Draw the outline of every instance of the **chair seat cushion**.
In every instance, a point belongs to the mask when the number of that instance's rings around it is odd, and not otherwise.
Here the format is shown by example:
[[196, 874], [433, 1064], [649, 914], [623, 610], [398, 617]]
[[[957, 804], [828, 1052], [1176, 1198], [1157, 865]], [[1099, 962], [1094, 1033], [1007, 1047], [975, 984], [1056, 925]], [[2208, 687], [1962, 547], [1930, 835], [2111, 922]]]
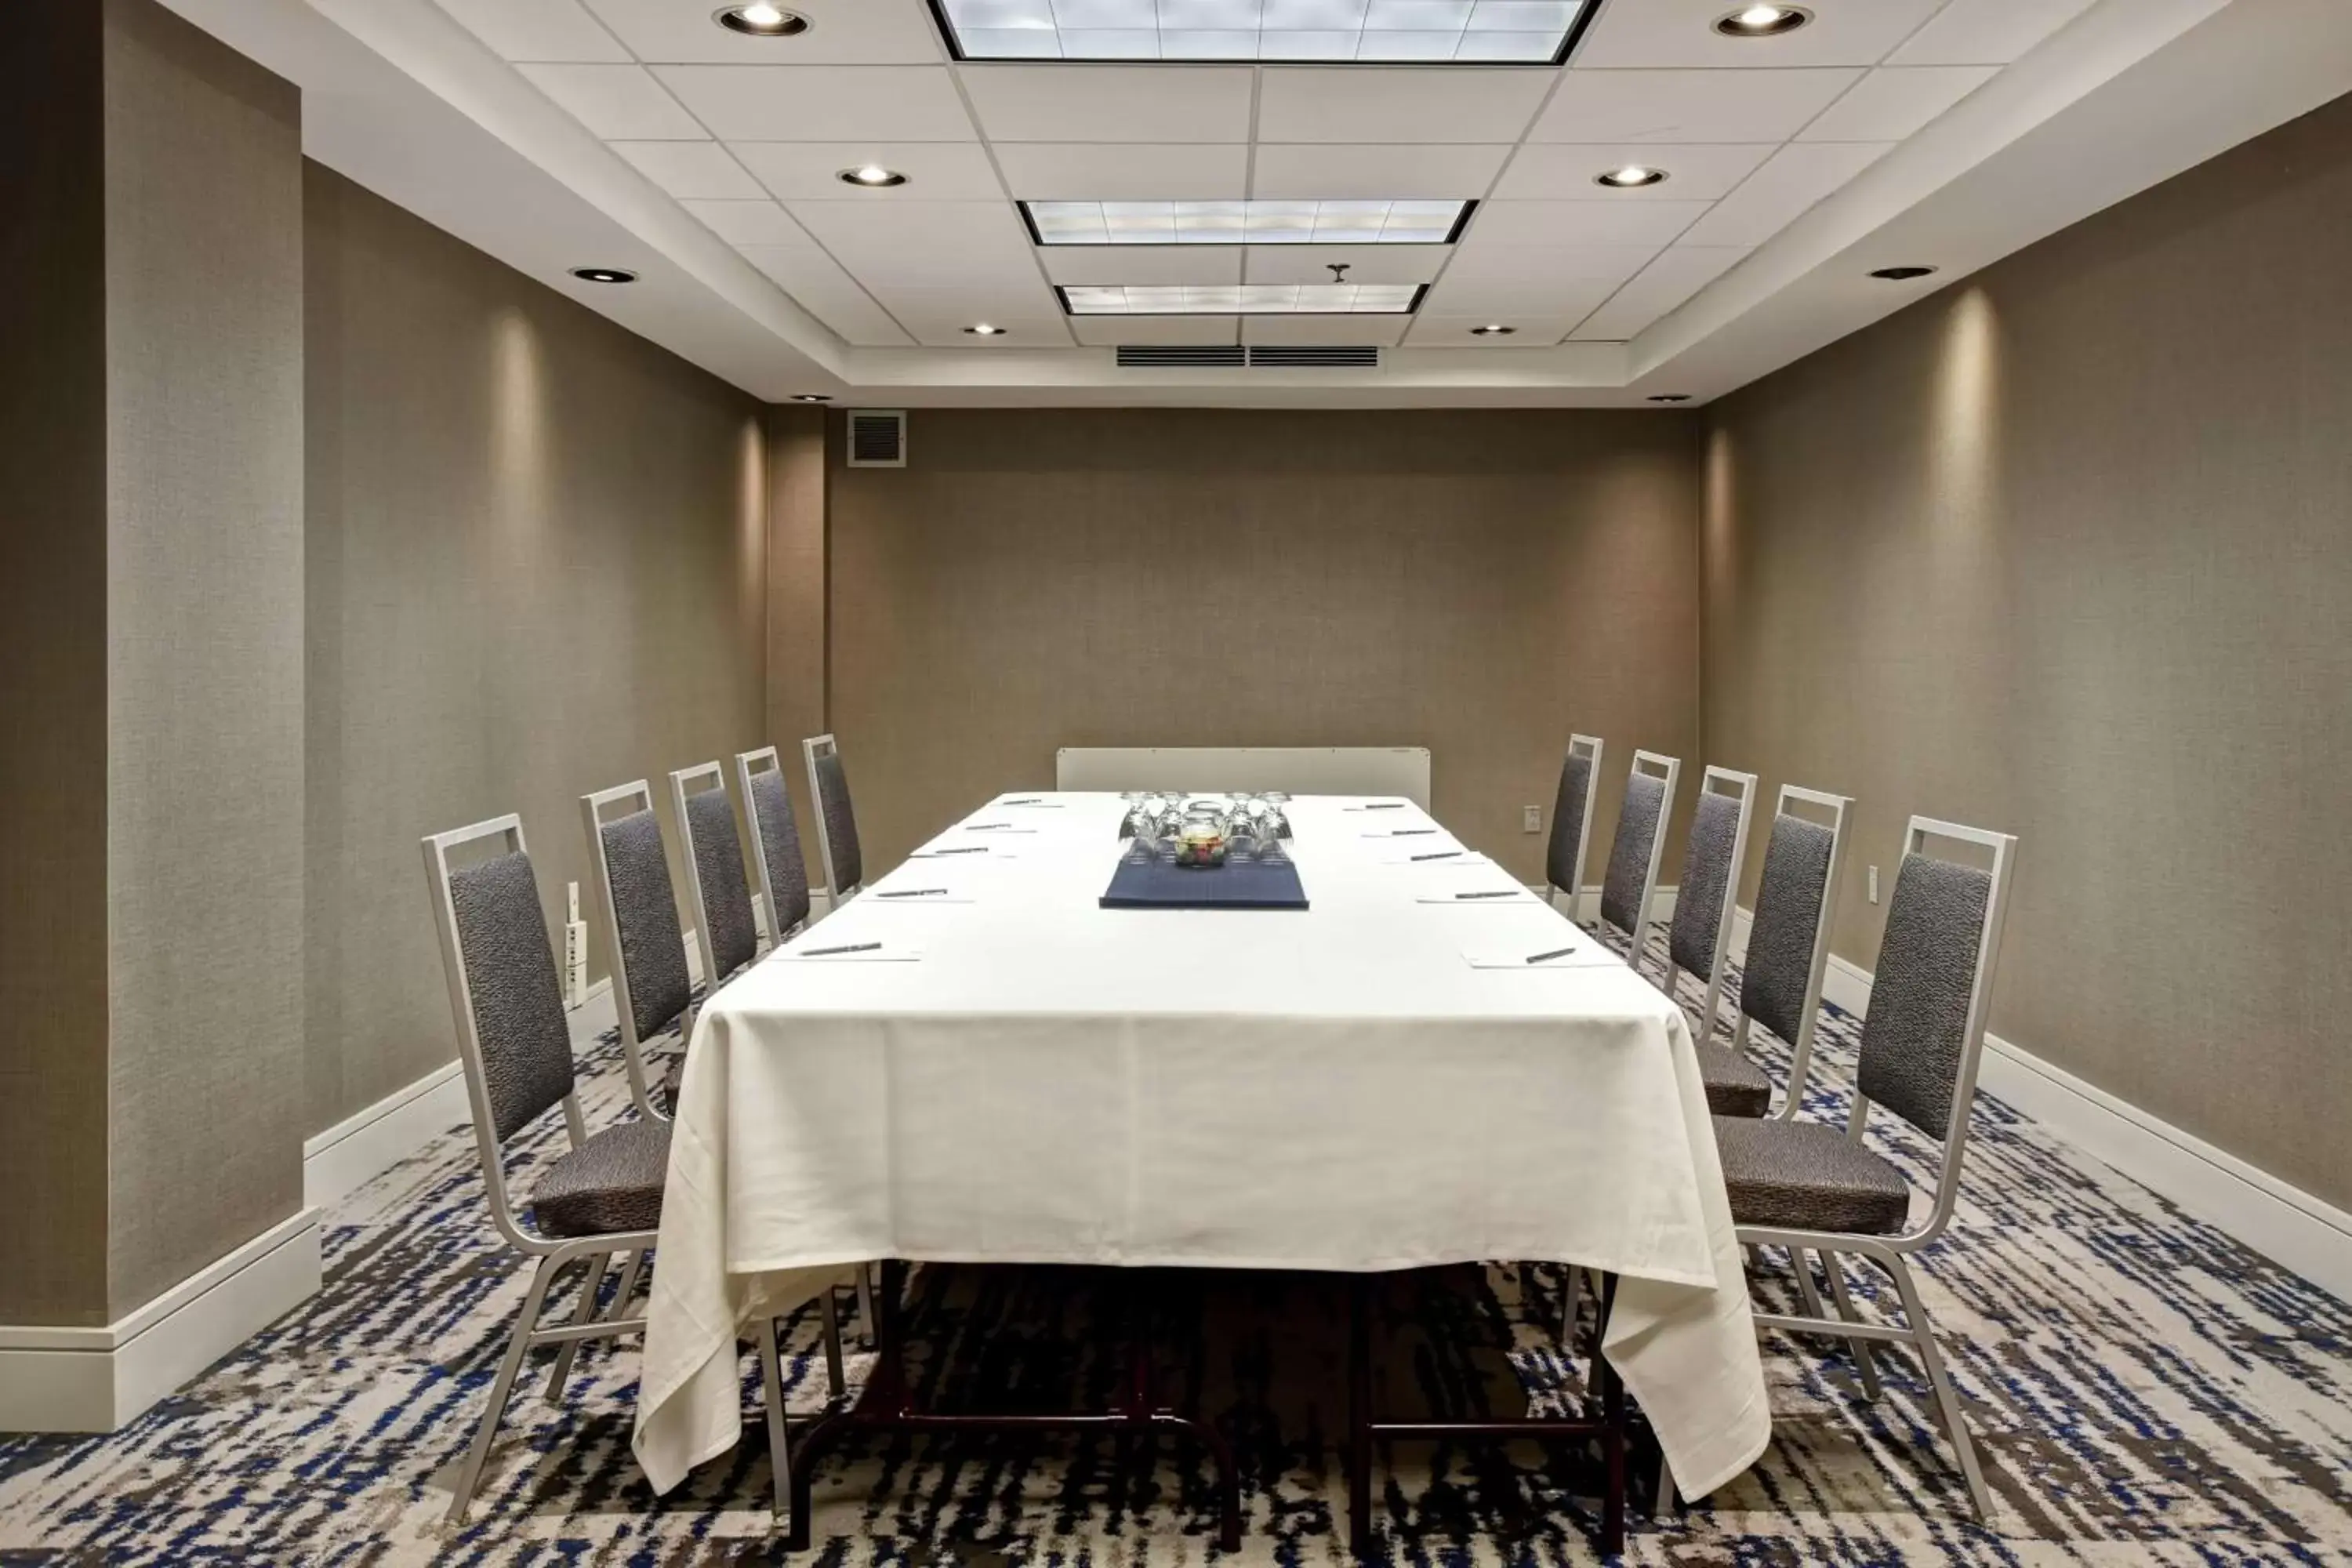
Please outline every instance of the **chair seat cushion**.
[[1814, 1122], [1717, 1116], [1713, 1123], [1736, 1225], [1874, 1235], [1899, 1233], [1906, 1224], [1911, 1189], [1900, 1172], [1885, 1159], [1849, 1140], [1843, 1130]]
[[667, 1121], [631, 1121], [605, 1129], [553, 1162], [538, 1181], [531, 1193], [532, 1216], [538, 1231], [550, 1237], [571, 1237], [658, 1229], [672, 1127]]
[[1720, 1117], [1762, 1118], [1769, 1113], [1773, 1085], [1764, 1071], [1738, 1051], [1709, 1040], [1694, 1044], [1710, 1111]]

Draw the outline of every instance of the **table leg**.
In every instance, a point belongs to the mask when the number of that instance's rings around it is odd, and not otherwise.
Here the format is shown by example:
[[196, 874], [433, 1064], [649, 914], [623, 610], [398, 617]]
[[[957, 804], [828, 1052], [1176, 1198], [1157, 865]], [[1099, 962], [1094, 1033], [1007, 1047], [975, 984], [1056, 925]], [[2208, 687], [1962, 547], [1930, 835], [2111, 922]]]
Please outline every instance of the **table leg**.
[[1347, 1478], [1349, 1491], [1349, 1547], [1357, 1563], [1366, 1562], [1371, 1550], [1372, 1393], [1370, 1310], [1370, 1279], [1365, 1274], [1350, 1274], [1349, 1282], [1349, 1308]]
[[[1597, 1343], [1594, 1363], [1599, 1375], [1602, 1405], [1602, 1441], [1606, 1470], [1601, 1547], [1605, 1556], [1622, 1553], [1625, 1533], [1627, 1455], [1624, 1393], [1622, 1381]], [[1604, 1275], [1601, 1301], [1601, 1341], [1605, 1337], [1617, 1284], [1616, 1275]]]

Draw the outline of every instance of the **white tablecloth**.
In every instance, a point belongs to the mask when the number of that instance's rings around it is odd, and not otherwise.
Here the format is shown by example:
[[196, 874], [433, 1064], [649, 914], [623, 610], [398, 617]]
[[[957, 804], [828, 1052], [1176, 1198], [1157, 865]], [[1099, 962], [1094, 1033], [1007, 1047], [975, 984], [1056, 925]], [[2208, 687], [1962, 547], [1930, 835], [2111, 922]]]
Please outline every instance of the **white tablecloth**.
[[[1492, 861], [1400, 861], [1456, 846], [1447, 836], [1370, 837], [1433, 824], [1415, 808], [1366, 812], [1336, 796], [1294, 801], [1295, 856], [1312, 909], [1303, 911], [1103, 910], [1097, 905], [1119, 854], [1117, 797], [1063, 794], [1036, 807], [992, 804], [927, 847], [986, 844], [992, 852], [913, 859], [723, 990], [698, 1017], [683, 1079], [652, 1294], [634, 1448], [657, 1490], [739, 1436], [738, 1325], [795, 1304], [865, 1259], [1373, 1270], [1494, 1259], [1579, 1262], [1622, 1276], [1605, 1351], [1649, 1416], [1684, 1494], [1701, 1496], [1748, 1468], [1769, 1438], [1769, 1417], [1747, 1292], [1689, 1031], [1680, 1010], [1616, 959], [1524, 972], [1475, 967], [1463, 956], [1523, 942], [1530, 953], [1591, 940], [1536, 900], [1428, 905], [1425, 892], [1512, 885]], [[921, 948], [916, 963], [802, 961], [796, 950], [873, 940]], [[875, 897], [911, 888], [948, 888], [969, 903]]]

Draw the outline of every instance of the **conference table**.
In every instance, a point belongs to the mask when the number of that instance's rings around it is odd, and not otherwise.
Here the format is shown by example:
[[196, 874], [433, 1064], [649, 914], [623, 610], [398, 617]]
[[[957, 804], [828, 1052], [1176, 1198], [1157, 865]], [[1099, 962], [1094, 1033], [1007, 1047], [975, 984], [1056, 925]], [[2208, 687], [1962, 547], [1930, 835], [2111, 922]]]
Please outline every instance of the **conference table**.
[[[1392, 798], [1299, 797], [1287, 806], [1305, 910], [1105, 909], [1128, 805], [1116, 795], [1037, 793], [995, 798], [721, 989], [697, 1017], [679, 1089], [633, 1446], [654, 1488], [664, 1492], [740, 1438], [739, 1329], [793, 1308], [872, 1263], [1000, 1264], [1379, 1273], [1500, 1259], [1587, 1266], [1612, 1279], [1600, 1383], [1631, 1390], [1683, 1495], [1701, 1497], [1748, 1468], [1771, 1430], [1756, 1333], [1688, 1023], [1648, 979], [1412, 804]], [[872, 1421], [916, 1429], [888, 1342], [861, 1405]], [[1356, 1530], [1368, 1529], [1369, 1434], [1416, 1436], [1357, 1411], [1351, 1434]], [[815, 1428], [793, 1463], [793, 1542], [805, 1542]], [[1611, 1435], [1612, 1525], [1622, 1531], [1622, 1428]], [[1147, 1420], [1139, 1405], [1081, 1420]]]

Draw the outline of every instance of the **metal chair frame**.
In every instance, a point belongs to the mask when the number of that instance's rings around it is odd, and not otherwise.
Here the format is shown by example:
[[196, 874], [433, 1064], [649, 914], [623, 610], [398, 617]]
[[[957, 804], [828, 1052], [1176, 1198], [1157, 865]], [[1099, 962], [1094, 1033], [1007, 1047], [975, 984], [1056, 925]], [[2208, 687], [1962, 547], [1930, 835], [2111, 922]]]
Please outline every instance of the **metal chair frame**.
[[[655, 809], [648, 782], [642, 779], [580, 797], [593, 877], [597, 908], [611, 940], [611, 979], [630, 1091], [640, 1114], [657, 1120], [668, 1119], [655, 1102], [644, 1046], [637, 1034], [626, 963], [620, 939], [617, 909], [602, 829], [608, 808], [625, 805], [624, 816]], [[690, 999], [677, 1016], [681, 1043], [690, 1038], [697, 1009]]]
[[[712, 761], [674, 771], [669, 774], [674, 815], [685, 852], [682, 858], [700, 959], [706, 1003], [733, 973], [722, 974], [719, 973], [688, 803], [689, 796], [712, 789], [726, 792], [725, 772], [719, 762]], [[739, 840], [738, 876], [741, 875]]]
[[[537, 1264], [482, 1417], [455, 1483], [447, 1521], [461, 1523], [477, 1489], [496, 1431], [529, 1352], [543, 1345], [558, 1346], [558, 1360], [546, 1394], [551, 1403], [562, 1395], [579, 1343], [643, 1331], [646, 1318], [621, 1316], [634, 1297], [646, 1256], [658, 1240], [658, 1231], [630, 1231], [567, 1238], [542, 1237], [528, 1225], [508, 1188], [450, 887], [453, 854], [488, 843], [499, 852], [529, 854], [520, 817], [510, 814], [422, 839], [423, 851], [489, 1212], [499, 1237]], [[789, 1466], [774, 1321], [763, 1317], [758, 1332], [775, 1480], [775, 1508], [782, 1518], [789, 1499]], [[568, 1322], [541, 1327], [541, 1314], [554, 1279], [577, 1260], [588, 1266], [577, 1309]], [[560, 1100], [568, 1141], [575, 1150], [589, 1138], [575, 1088]], [[604, 1278], [614, 1258], [625, 1252], [631, 1257], [611, 1307], [601, 1316], [597, 1310]], [[827, 1295], [829, 1363], [836, 1394], [840, 1388], [839, 1358]]]
[[[1792, 802], [1808, 804], [1830, 813], [1831, 846], [1798, 1036], [1793, 1041], [1784, 1102], [1776, 1115], [1780, 1119], [1792, 1118], [1801, 1108], [1811, 1068], [1813, 1043], [1837, 909], [1853, 798], [1784, 783], [1776, 800], [1774, 817], [1803, 815], [1789, 810]], [[1745, 1055], [1751, 1020], [1743, 1007], [1736, 1017], [1734, 1047]]]
[[1557, 909], [1560, 891], [1568, 892], [1568, 913], [1571, 922], [1577, 921], [1581, 907], [1584, 874], [1604, 749], [1602, 739], [1571, 732], [1567, 750], [1567, 759], [1582, 755], [1589, 763], [1580, 832], [1571, 870], [1572, 886], [1565, 889], [1555, 887], [1547, 888], [1547, 901]]
[[[1664, 788], [1659, 815], [1651, 843], [1646, 871], [1636, 910], [1635, 928], [1628, 933], [1629, 945], [1626, 956], [1629, 966], [1639, 973], [1664, 850], [1675, 802], [1681, 763], [1678, 759], [1643, 750], [1635, 751], [1628, 774], [1643, 773], [1645, 763], [1663, 779]], [[1596, 929], [1604, 928], [1609, 922], [1605, 914], [1597, 914]]]
[[[1729, 877], [1711, 945], [1712, 963], [1705, 980], [1705, 997], [1696, 1037], [1703, 1041], [1712, 1037], [1743, 868], [1758, 782], [1757, 775], [1709, 764], [1704, 771], [1700, 793], [1731, 795], [1738, 801], [1738, 815], [1731, 851]], [[1669, 999], [1675, 999], [1677, 965], [1669, 942], [1662, 988]], [[1678, 901], [1685, 890], [1678, 889]]]
[[835, 735], [829, 732], [804, 740], [803, 744], [815, 828], [824, 872], [829, 911], [836, 910], [862, 889], [862, 883], [844, 888], [838, 881], [825, 807], [824, 788], [816, 767], [820, 757], [838, 755], [838, 746]]
[[[752, 787], [754, 776], [773, 771], [782, 780], [783, 771], [778, 748], [770, 746], [735, 755], [735, 763], [739, 800], [748, 832], [758, 891], [764, 905], [772, 950], [814, 921], [814, 911], [788, 931], [779, 928], [778, 902], [769, 867], [769, 858]], [[791, 809], [788, 789], [785, 808]]]

